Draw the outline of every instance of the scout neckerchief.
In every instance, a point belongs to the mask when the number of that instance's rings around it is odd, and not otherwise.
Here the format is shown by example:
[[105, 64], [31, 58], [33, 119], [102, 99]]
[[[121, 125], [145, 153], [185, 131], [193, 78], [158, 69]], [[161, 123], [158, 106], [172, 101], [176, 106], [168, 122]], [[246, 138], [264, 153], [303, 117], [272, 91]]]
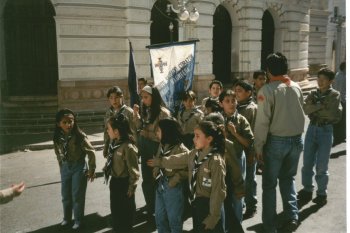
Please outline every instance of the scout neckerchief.
[[269, 82], [280, 81], [287, 85], [288, 86], [290, 86], [291, 82], [290, 78], [287, 76], [279, 75], [281, 76], [275, 76], [270, 78]]
[[248, 99], [248, 100], [245, 101], [237, 104], [237, 110], [239, 111], [245, 109], [252, 101], [253, 103], [253, 98], [251, 95]]
[[189, 185], [190, 193], [189, 198], [190, 202], [193, 202], [195, 200], [196, 196], [196, 192], [197, 174], [199, 169], [202, 164], [206, 161], [211, 158], [214, 153], [217, 152], [217, 148], [212, 148], [210, 152], [200, 161], [198, 161], [199, 159], [199, 150], [197, 150], [197, 151], [194, 158], [194, 166], [192, 170], [192, 177], [191, 181]]
[[183, 109], [180, 114], [180, 120], [182, 124], [186, 123], [194, 114], [198, 112], [198, 109], [195, 107], [194, 107], [187, 118], [184, 120], [183, 119], [183, 115], [186, 109]]
[[113, 161], [113, 157], [114, 153], [124, 142], [125, 141], [120, 141], [116, 142], [114, 139], [109, 145], [108, 152], [107, 160], [105, 166], [103, 170], [104, 170], [104, 176], [105, 180], [104, 183], [107, 184], [108, 184], [109, 177], [111, 174]]
[[[169, 155], [172, 150], [176, 145], [173, 145], [169, 146], [167, 150], [165, 152], [164, 149], [165, 146], [161, 145], [160, 152], [160, 158], [169, 156]], [[155, 179], [157, 180], [155, 181], [159, 181], [162, 178], [164, 177], [164, 170], [165, 169], [161, 168], [159, 169], [159, 173]], [[162, 188], [164, 191], [164, 187], [162, 184]]]
[[61, 141], [62, 145], [62, 154], [61, 152], [62, 161], [67, 161], [68, 159], [68, 144], [72, 136], [71, 134], [67, 135], [65, 135], [62, 131], [59, 139]]
[[[317, 91], [313, 92], [313, 100], [312, 100], [314, 104], [322, 104], [327, 95], [331, 92], [331, 88], [330, 88], [323, 93], [318, 89]], [[309, 117], [312, 122], [318, 121], [318, 115], [317, 111], [310, 114]]]
[[113, 107], [112, 105], [109, 110], [110, 110], [110, 116], [116, 116], [120, 114], [122, 114], [126, 107], [126, 106], [124, 103], [121, 108], [120, 107], [119, 111], [116, 111]]
[[237, 109], [233, 114], [233, 115], [229, 117], [225, 114], [223, 114], [225, 120], [225, 124], [228, 124], [230, 122], [234, 123], [237, 117], [238, 113]]
[[317, 91], [313, 93], [314, 103], [323, 103], [324, 100], [327, 95], [331, 92], [331, 88], [330, 88], [323, 93], [318, 89]]
[[150, 124], [151, 110], [151, 108], [149, 107], [145, 107], [145, 110], [146, 114], [144, 115], [142, 115], [141, 119], [142, 125], [142, 129], [146, 127], [146, 125]]

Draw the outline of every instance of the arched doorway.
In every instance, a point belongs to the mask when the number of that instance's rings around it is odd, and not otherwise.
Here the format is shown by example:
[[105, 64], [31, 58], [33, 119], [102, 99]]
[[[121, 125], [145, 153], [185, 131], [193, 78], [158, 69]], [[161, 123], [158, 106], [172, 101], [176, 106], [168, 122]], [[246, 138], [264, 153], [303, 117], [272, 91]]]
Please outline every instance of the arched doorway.
[[262, 42], [261, 57], [261, 69], [266, 70], [266, 58], [269, 54], [274, 52], [274, 46], [275, 30], [275, 26], [273, 18], [271, 14], [268, 10], [266, 10], [263, 15], [262, 20], [262, 39], [261, 44]]
[[[167, 13], [167, 4], [171, 3], [167, 0], [157, 0], [153, 6], [153, 7], [151, 11], [151, 24], [150, 28], [151, 44], [167, 43], [168, 42], [178, 41], [178, 21], [176, 20], [177, 16], [177, 14], [173, 12]], [[170, 23], [174, 24], [173, 25], [173, 32], [170, 32], [169, 27]]]
[[231, 19], [229, 13], [224, 6], [220, 5], [216, 9], [213, 18], [213, 26], [214, 24], [213, 33], [213, 74], [215, 75], [215, 79], [219, 80], [224, 83], [229, 83], [231, 79], [231, 40], [232, 26]]
[[29, 96], [52, 95], [57, 95], [57, 84], [58, 76], [57, 57], [56, 32], [54, 18], [55, 12], [50, 0], [8, 0], [5, 6], [4, 13], [5, 46], [8, 88], [8, 94], [11, 96]]

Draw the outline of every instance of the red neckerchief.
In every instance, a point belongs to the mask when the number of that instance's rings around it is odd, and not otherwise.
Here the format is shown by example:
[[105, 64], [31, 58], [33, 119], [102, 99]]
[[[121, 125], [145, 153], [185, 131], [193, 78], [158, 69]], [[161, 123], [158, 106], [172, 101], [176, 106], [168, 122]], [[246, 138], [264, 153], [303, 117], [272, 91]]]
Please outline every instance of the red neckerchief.
[[284, 76], [280, 75], [282, 76], [275, 76], [271, 77], [269, 81], [271, 82], [276, 81], [280, 81], [284, 83], [288, 86], [290, 86], [291, 82], [290, 78], [288, 76]]

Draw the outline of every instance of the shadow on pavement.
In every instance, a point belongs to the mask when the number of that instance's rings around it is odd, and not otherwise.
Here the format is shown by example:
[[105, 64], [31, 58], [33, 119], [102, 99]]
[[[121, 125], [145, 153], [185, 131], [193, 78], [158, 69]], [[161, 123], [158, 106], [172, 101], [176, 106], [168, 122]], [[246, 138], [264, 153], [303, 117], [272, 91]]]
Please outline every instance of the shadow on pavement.
[[319, 209], [323, 207], [323, 206], [318, 205], [314, 204], [316, 205], [311, 205], [311, 206], [299, 212], [299, 223], [301, 223], [306, 219], [312, 214], [316, 213]]
[[245, 229], [248, 231], [253, 231], [257, 233], [262, 233], [263, 231], [263, 227], [262, 223], [258, 223], [260, 224], [256, 224], [249, 227]]
[[[43, 132], [45, 133], [29, 134], [24, 134], [4, 135], [0, 135], [0, 155], [13, 152], [16, 151], [22, 151], [27, 149], [31, 150], [33, 146], [34, 147], [42, 149], [48, 149], [53, 147], [52, 144], [53, 132]], [[88, 135], [90, 135], [100, 133], [104, 130], [100, 129], [85, 129], [87, 130], [82, 130]]]
[[111, 232], [111, 230], [110, 229], [106, 229], [107, 225], [107, 217], [100, 216], [99, 214], [95, 213], [87, 215], [84, 218], [84, 223], [85, 223], [80, 230], [76, 231], [71, 229], [71, 225], [68, 227], [62, 227], [58, 224], [57, 224], [39, 229], [34, 231], [28, 232], [29, 233], [48, 233], [46, 232], [55, 233], [61, 233], [66, 232], [64, 233], [74, 232], [78, 232], [91, 233], [99, 231], [105, 229], [107, 230], [102, 232]]
[[334, 159], [344, 155], [346, 155], [346, 150], [341, 150], [343, 151], [339, 151], [331, 154], [330, 157], [332, 159]]

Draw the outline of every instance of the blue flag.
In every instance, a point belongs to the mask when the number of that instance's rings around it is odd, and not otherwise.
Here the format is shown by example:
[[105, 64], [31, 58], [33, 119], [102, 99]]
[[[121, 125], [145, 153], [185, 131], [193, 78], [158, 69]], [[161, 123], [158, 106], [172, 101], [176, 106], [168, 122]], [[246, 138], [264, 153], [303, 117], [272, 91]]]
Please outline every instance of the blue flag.
[[147, 46], [150, 50], [154, 82], [166, 106], [173, 114], [177, 112], [181, 103], [181, 92], [190, 90], [192, 88], [195, 60], [195, 41], [187, 41], [183, 42]]
[[137, 78], [134, 59], [133, 52], [133, 50], [131, 42], [129, 41], [130, 50], [129, 57], [129, 64], [128, 81], [128, 85], [130, 97], [130, 103], [131, 109], [134, 105], [135, 104], [139, 104], [139, 97], [137, 91]]

